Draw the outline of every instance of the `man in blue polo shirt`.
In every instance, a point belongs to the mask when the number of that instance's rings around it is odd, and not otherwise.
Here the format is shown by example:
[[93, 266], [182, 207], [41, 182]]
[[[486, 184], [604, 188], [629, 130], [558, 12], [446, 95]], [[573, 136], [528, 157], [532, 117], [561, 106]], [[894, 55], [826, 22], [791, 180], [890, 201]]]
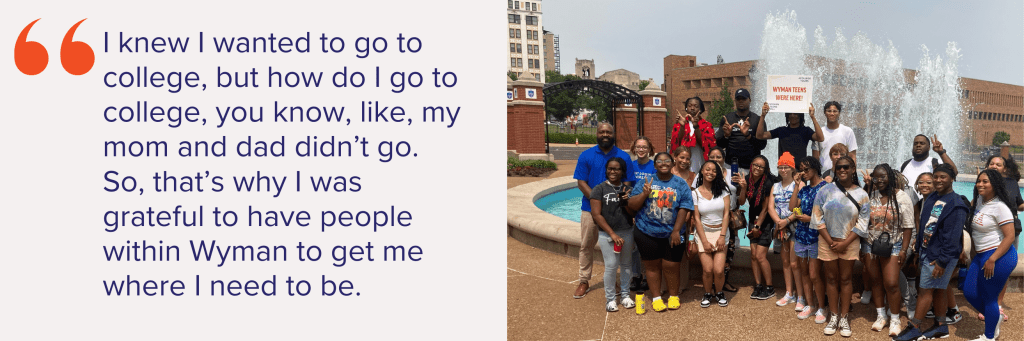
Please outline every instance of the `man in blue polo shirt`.
[[[619, 157], [625, 160], [630, 160], [630, 156], [625, 152], [614, 145], [614, 128], [608, 123], [599, 123], [597, 131], [597, 145], [584, 151], [579, 157], [574, 174], [574, 179], [577, 179], [578, 187], [583, 194], [581, 218], [581, 244], [579, 253], [580, 283], [574, 294], [574, 298], [583, 298], [589, 290], [589, 281], [592, 275], [594, 249], [598, 240], [598, 228], [590, 212], [590, 203], [588, 199], [592, 189], [606, 180], [605, 171], [605, 164], [612, 158]], [[627, 162], [624, 182], [626, 186], [632, 187], [636, 180], [631, 162]]]

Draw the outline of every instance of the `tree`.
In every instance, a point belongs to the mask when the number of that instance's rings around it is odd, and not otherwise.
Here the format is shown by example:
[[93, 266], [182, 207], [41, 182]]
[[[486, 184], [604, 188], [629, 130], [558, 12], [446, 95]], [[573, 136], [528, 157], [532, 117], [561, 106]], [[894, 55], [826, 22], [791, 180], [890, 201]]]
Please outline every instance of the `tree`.
[[511, 71], [508, 71], [506, 75], [514, 81], [517, 81], [518, 79], [518, 77], [516, 73]]
[[[595, 115], [599, 113], [600, 109], [599, 105], [593, 102], [592, 98], [589, 94], [582, 92], [567, 90], [545, 98], [545, 109], [547, 116], [559, 121], [563, 121], [567, 117], [576, 114], [580, 108], [587, 108], [595, 111]], [[580, 78], [574, 75], [562, 75], [554, 71], [549, 70], [544, 72], [547, 83], [558, 83], [566, 81], [571, 81], [580, 80]], [[611, 109], [605, 109], [606, 112]]]
[[641, 80], [639, 83], [638, 89], [642, 91], [649, 85], [650, 85], [650, 81], [648, 80]]
[[721, 124], [722, 118], [727, 114], [735, 110], [734, 101], [728, 87], [728, 82], [723, 82], [723, 86], [719, 94], [719, 99], [713, 102], [712, 107], [707, 116], [707, 120], [715, 127], [719, 127]]
[[558, 83], [564, 81], [564, 76], [553, 70], [546, 70], [545, 73], [545, 77], [546, 83]]
[[999, 131], [994, 134], [992, 143], [997, 146], [1002, 144], [1002, 143], [1010, 140], [1010, 136], [1007, 132], [1001, 131]]

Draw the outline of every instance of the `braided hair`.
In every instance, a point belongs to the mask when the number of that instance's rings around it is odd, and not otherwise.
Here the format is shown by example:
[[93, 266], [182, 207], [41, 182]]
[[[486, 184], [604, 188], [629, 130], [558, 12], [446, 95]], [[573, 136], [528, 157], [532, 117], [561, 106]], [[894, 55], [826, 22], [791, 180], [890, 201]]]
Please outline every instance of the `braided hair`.
[[886, 162], [875, 167], [872, 173], [882, 170], [886, 175], [887, 181], [886, 180], [887, 187], [881, 190], [876, 189], [873, 182], [866, 184], [866, 189], [871, 195], [874, 200], [876, 193], [882, 197], [887, 197], [888, 201], [885, 205], [886, 210], [889, 211], [894, 212], [896, 218], [894, 221], [897, 226], [902, 221], [901, 216], [900, 208], [896, 200], [896, 194], [898, 189], [902, 187], [899, 180], [902, 175], [894, 171]]
[[748, 188], [747, 199], [752, 201], [751, 206], [753, 207], [760, 206], [761, 199], [767, 197], [771, 192], [772, 183], [778, 182], [778, 178], [771, 173], [767, 158], [762, 155], [757, 155], [751, 162], [751, 167], [753, 167], [753, 162], [759, 159], [762, 160], [765, 165], [761, 179], [752, 179], [752, 174], [748, 173], [746, 180]]

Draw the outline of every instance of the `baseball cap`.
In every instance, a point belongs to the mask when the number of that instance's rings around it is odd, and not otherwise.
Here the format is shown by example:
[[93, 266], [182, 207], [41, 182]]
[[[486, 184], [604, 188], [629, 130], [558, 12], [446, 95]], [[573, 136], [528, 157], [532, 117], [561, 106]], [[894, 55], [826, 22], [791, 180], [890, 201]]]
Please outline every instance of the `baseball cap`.
[[750, 95], [747, 89], [743, 88], [741, 88], [737, 90], [734, 97], [740, 98], [739, 97], [750, 99]]

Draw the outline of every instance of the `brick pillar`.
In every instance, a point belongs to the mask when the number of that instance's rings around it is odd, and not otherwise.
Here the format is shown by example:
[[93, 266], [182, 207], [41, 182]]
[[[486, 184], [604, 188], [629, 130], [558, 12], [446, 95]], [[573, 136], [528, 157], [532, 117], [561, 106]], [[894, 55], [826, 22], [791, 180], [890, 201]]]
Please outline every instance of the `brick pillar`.
[[668, 151], [667, 124], [666, 116], [667, 112], [666, 103], [667, 93], [657, 89], [657, 85], [652, 83], [644, 90], [638, 93], [643, 96], [644, 106], [644, 112], [642, 134], [650, 140], [657, 152]]
[[520, 154], [545, 154], [545, 134], [544, 130], [545, 110], [543, 99], [543, 83], [530, 80], [520, 80], [511, 83], [513, 98], [510, 102], [511, 108], [509, 113], [508, 130], [509, 134], [508, 141], [511, 150], [515, 150]]
[[615, 142], [616, 146], [623, 150], [628, 150], [633, 141], [636, 137], [637, 127], [637, 114], [638, 112], [636, 104], [629, 105], [621, 104], [613, 108], [615, 136]]
[[1010, 145], [1008, 141], [1004, 141], [1000, 146], [1000, 154], [1003, 159], [1003, 160], [1007, 160], [1009, 156], [1010, 152]]
[[512, 82], [511, 78], [507, 76], [507, 121], [506, 125], [507, 133], [507, 150], [515, 150], [514, 141], [515, 131], [514, 133], [513, 111], [514, 113], [513, 98], [513, 89]]

